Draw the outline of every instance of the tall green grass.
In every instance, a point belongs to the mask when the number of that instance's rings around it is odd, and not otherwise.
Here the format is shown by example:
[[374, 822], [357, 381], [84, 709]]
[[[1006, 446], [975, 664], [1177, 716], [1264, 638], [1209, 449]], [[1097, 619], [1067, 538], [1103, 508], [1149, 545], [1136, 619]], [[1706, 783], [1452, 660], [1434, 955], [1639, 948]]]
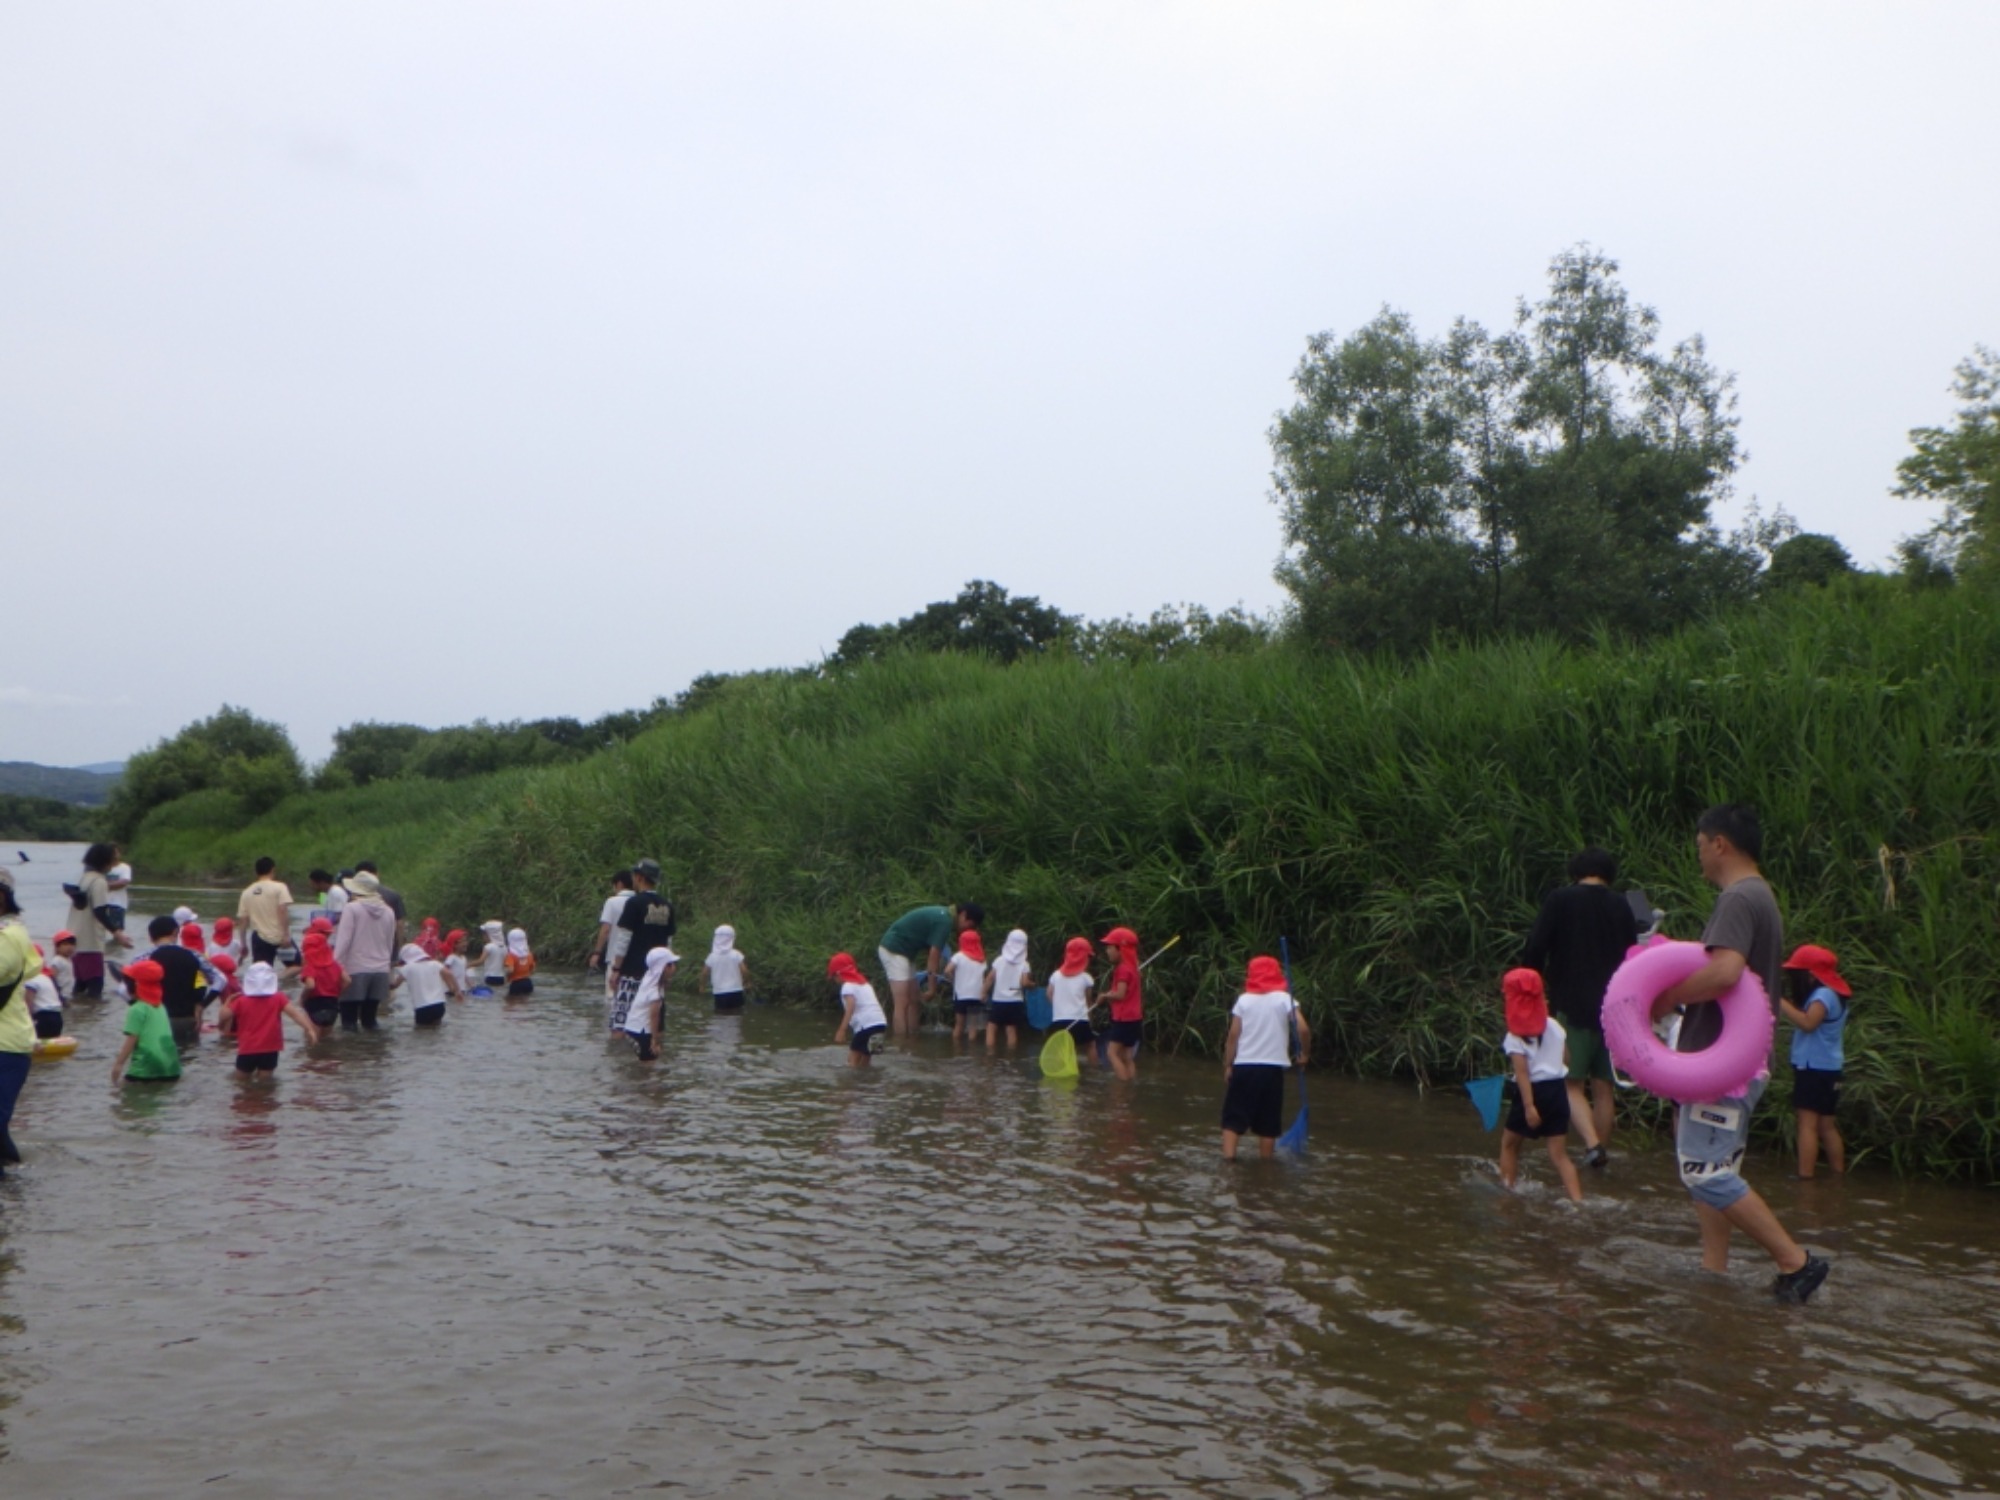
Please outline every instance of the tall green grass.
[[[1026, 926], [1045, 968], [1067, 935], [1131, 921], [1151, 943], [1184, 934], [1148, 987], [1157, 1045], [1214, 1048], [1247, 958], [1290, 936], [1301, 996], [1341, 1066], [1446, 1086], [1497, 1067], [1497, 981], [1570, 851], [1587, 841], [1609, 846], [1671, 916], [1670, 932], [1695, 936], [1710, 903], [1692, 857], [1693, 818], [1715, 800], [1757, 802], [1791, 939], [1835, 946], [1858, 989], [1849, 1040], [1852, 1143], [1908, 1169], [1992, 1174], [2000, 1153], [2000, 937], [1992, 917], [2000, 879], [2000, 627], [1990, 600], [1967, 589], [1921, 596], [1862, 579], [1649, 643], [1568, 650], [1532, 641], [1441, 652], [1419, 663], [1311, 659], [1286, 650], [1128, 666], [1044, 661], [1004, 669], [955, 656], [898, 658], [835, 677], [749, 681], [615, 753], [490, 787], [430, 837], [442, 850], [405, 881], [456, 919], [503, 913], [530, 926], [545, 954], [581, 951], [609, 869], [649, 852], [663, 861], [693, 929], [730, 919], [765, 975], [810, 998], [829, 950], [870, 951], [888, 919], [921, 900], [980, 899], [998, 927]], [[333, 816], [341, 851], [365, 842]]]

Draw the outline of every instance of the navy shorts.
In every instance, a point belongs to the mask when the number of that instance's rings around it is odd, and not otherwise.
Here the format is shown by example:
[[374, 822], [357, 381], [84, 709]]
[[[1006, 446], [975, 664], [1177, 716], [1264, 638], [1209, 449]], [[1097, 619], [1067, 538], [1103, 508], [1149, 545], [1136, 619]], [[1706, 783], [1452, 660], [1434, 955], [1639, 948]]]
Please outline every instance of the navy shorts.
[[1085, 1020], [1052, 1021], [1048, 1031], [1052, 1034], [1059, 1031], [1069, 1031], [1075, 1045], [1081, 1048], [1094, 1045], [1096, 1035], [1089, 1021]]
[[1535, 1081], [1532, 1085], [1533, 1099], [1541, 1121], [1539, 1127], [1530, 1129], [1523, 1104], [1516, 1091], [1505, 1125], [1506, 1131], [1531, 1139], [1559, 1138], [1567, 1134], [1570, 1123], [1570, 1109], [1567, 1080], [1559, 1079]]
[[1231, 1068], [1221, 1118], [1221, 1129], [1235, 1135], [1252, 1135], [1273, 1140], [1282, 1133], [1285, 1067], [1267, 1064], [1240, 1064]]
[[851, 1032], [849, 1046], [851, 1052], [866, 1055], [873, 1052], [872, 1039], [886, 1032], [886, 1026], [876, 1025]]
[[413, 1023], [419, 1027], [435, 1027], [443, 1022], [446, 1011], [445, 1003], [440, 1002], [413, 1009]]
[[1797, 1068], [1794, 1073], [1793, 1096], [1794, 1108], [1828, 1116], [1837, 1115], [1840, 1089], [1843, 1075], [1842, 1070]]
[[953, 1007], [956, 1016], [970, 1016], [975, 1015], [984, 1007], [984, 1001], [977, 999], [970, 999], [954, 998]]
[[745, 1003], [745, 995], [743, 991], [715, 993], [713, 998], [716, 1013], [732, 1013], [742, 1011]]
[[1115, 1020], [1110, 1023], [1107, 1035], [1110, 1043], [1128, 1048], [1135, 1048], [1140, 1045], [1142, 1037], [1142, 1021], [1119, 1021]]
[[235, 1067], [238, 1072], [247, 1074], [259, 1071], [274, 1071], [277, 1065], [280, 1053], [268, 1052], [251, 1054], [239, 1052], [235, 1059]]
[[1001, 1028], [1008, 1027], [1021, 1028], [1027, 1026], [1026, 1007], [1024, 1002], [996, 1002], [989, 1007], [988, 1022], [989, 1026]]
[[532, 978], [521, 978], [513, 981], [508, 985], [507, 992], [508, 997], [521, 997], [530, 995], [535, 991]]

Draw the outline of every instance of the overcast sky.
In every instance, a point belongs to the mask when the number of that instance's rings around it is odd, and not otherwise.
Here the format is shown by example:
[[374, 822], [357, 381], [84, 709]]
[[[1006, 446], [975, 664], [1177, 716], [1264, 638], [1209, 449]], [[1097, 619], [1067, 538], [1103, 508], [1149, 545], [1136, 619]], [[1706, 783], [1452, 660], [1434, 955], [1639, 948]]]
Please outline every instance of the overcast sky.
[[5, 4], [0, 9], [0, 484], [14, 628], [0, 679], [0, 758], [68, 764], [120, 758], [229, 701], [288, 724], [309, 759], [348, 721], [590, 716], [676, 691], [697, 673], [814, 661], [854, 622], [899, 617], [979, 576], [1088, 615], [1144, 613], [1167, 600], [1271, 608], [1278, 537], [1266, 433], [1310, 333], [1351, 330], [1389, 302], [1437, 333], [1458, 313], [1500, 326], [1560, 248], [1588, 239], [1620, 260], [1629, 289], [1739, 376], [1746, 464], [1737, 486], [1877, 564], [1926, 514], [1887, 495], [1910, 426], [1948, 420], [1952, 365], [2000, 332], [1993, 86], [2000, 5], [1050, 4], [602, 4]]

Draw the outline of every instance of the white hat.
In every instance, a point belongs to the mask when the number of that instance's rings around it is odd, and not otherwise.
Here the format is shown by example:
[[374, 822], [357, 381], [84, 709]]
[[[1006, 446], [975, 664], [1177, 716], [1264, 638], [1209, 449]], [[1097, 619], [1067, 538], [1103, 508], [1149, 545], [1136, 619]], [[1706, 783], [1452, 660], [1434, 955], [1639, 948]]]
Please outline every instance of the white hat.
[[242, 990], [246, 995], [265, 996], [276, 994], [279, 990], [279, 980], [275, 968], [268, 962], [258, 961], [246, 966], [241, 977]]

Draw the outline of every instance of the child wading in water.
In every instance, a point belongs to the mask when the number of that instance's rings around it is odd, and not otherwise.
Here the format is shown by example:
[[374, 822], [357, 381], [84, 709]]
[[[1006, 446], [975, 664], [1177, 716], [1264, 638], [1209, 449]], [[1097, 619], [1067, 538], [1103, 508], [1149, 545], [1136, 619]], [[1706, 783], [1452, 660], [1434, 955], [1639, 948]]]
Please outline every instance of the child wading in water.
[[507, 945], [503, 924], [496, 920], [490, 920], [480, 925], [485, 941], [478, 964], [483, 987], [497, 991], [504, 989], [507, 981], [506, 969]]
[[252, 962], [241, 974], [242, 992], [225, 1002], [225, 1010], [232, 1016], [237, 1045], [235, 1068], [240, 1074], [273, 1078], [284, 1044], [283, 1019], [289, 1017], [303, 1030], [309, 1044], [319, 1041], [320, 1032], [302, 1009], [282, 994], [276, 969], [267, 962]]
[[1032, 981], [1028, 959], [1028, 937], [1024, 930], [1014, 929], [1006, 936], [1001, 953], [990, 966], [986, 986], [989, 1000], [986, 1042], [990, 1053], [995, 1050], [1000, 1031], [1005, 1030], [1007, 1050], [1014, 1050], [1026, 1021], [1025, 991]]
[[966, 928], [959, 933], [959, 951], [946, 960], [944, 967], [952, 978], [954, 1019], [952, 1037], [955, 1044], [972, 1038], [986, 992], [986, 964], [982, 936], [976, 928]]
[[1078, 936], [1067, 940], [1063, 961], [1056, 973], [1050, 976], [1048, 986], [1051, 1013], [1050, 1032], [1068, 1031], [1079, 1053], [1093, 1044], [1095, 1035], [1089, 1019], [1090, 993], [1094, 980], [1088, 971], [1093, 947], [1087, 938]]
[[301, 941], [301, 964], [302, 982], [300, 1004], [317, 1027], [329, 1027], [339, 1019], [339, 999], [346, 985], [346, 974], [332, 955], [331, 940], [334, 924], [326, 917], [314, 917]]
[[420, 1028], [439, 1026], [445, 1018], [447, 993], [455, 993], [455, 984], [444, 965], [425, 951], [421, 944], [413, 942], [401, 949], [402, 967], [398, 978], [408, 989], [414, 1025]]
[[829, 960], [828, 974], [840, 983], [843, 1015], [834, 1037], [836, 1044], [846, 1042], [849, 1048], [848, 1063], [849, 1067], [868, 1067], [871, 1063], [874, 1039], [887, 1031], [887, 1018], [874, 991], [849, 954], [841, 951]]
[[736, 1013], [743, 1009], [748, 978], [747, 962], [744, 955], [735, 948], [735, 929], [725, 923], [713, 931], [711, 952], [704, 961], [715, 1011], [719, 1013]]
[[1225, 1095], [1221, 1122], [1223, 1159], [1235, 1161], [1240, 1138], [1247, 1133], [1258, 1137], [1260, 1158], [1271, 1159], [1282, 1125], [1285, 1074], [1292, 1068], [1295, 1038], [1298, 1066], [1304, 1067], [1310, 1047], [1310, 1032], [1289, 991], [1281, 963], [1270, 956], [1258, 956], [1249, 963], [1244, 992], [1233, 1005], [1224, 1051]]
[[448, 986], [454, 998], [463, 1001], [468, 997], [470, 985], [464, 948], [467, 938], [466, 930], [454, 928], [447, 933], [443, 941], [443, 952], [440, 960], [449, 977]]
[[1578, 1171], [1567, 1155], [1566, 1138], [1569, 1127], [1568, 1063], [1565, 1031], [1549, 1014], [1542, 977], [1535, 969], [1517, 968], [1506, 972], [1502, 981], [1507, 1030], [1502, 1052], [1511, 1058], [1516, 1091], [1504, 1128], [1500, 1156], [1502, 1182], [1511, 1190], [1516, 1186], [1522, 1141], [1542, 1139], [1571, 1201], [1580, 1202], [1583, 1196]]
[[534, 987], [532, 977], [536, 967], [524, 929], [516, 927], [507, 932], [504, 964], [507, 983], [507, 995], [511, 998], [532, 995]]
[[659, 946], [647, 953], [645, 971], [631, 1000], [623, 1024], [623, 1030], [634, 1043], [640, 1061], [651, 1063], [659, 1056], [653, 1042], [661, 1030], [664, 991], [677, 967], [678, 957], [668, 946]]
[[1792, 994], [1778, 1001], [1784, 1017], [1796, 1028], [1789, 1052], [1794, 1071], [1793, 1097], [1797, 1124], [1798, 1177], [1809, 1179], [1815, 1175], [1819, 1152], [1823, 1146], [1832, 1172], [1845, 1174], [1844, 1144], [1836, 1119], [1844, 1065], [1843, 1035], [1851, 988], [1838, 972], [1836, 954], [1822, 946], [1806, 945], [1798, 947], [1782, 967], [1788, 972]]
[[179, 1052], [170, 1022], [163, 1009], [165, 968], [156, 960], [149, 957], [124, 966], [123, 973], [134, 992], [134, 1000], [125, 1014], [122, 1045], [112, 1068], [111, 1079], [114, 1086], [126, 1077], [135, 1082], [168, 1082], [181, 1077]]
[[1137, 935], [1131, 928], [1119, 926], [1105, 936], [1103, 944], [1117, 955], [1113, 972], [1104, 997], [1110, 1008], [1110, 1022], [1107, 1055], [1116, 1076], [1127, 1081], [1137, 1080], [1136, 1057], [1142, 1034], [1143, 1009]]

